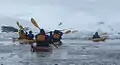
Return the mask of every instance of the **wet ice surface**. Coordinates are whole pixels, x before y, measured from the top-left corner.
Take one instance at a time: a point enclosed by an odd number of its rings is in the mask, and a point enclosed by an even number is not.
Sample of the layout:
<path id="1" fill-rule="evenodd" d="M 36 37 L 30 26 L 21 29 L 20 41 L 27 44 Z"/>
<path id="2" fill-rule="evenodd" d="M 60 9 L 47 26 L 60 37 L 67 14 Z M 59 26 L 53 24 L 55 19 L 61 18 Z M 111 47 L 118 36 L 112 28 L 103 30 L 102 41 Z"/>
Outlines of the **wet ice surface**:
<path id="1" fill-rule="evenodd" d="M 54 64 L 63 65 L 120 65 L 120 40 L 107 40 L 104 42 L 94 42 L 86 40 L 63 40 L 63 44 L 59 49 L 53 48 L 53 51 L 51 52 L 40 52 L 38 53 L 29 51 L 31 50 L 30 45 L 27 45 L 23 44 L 23 45 L 16 43 L 18 42 L 14 43 L 13 42 L 9 40 L 10 41 L 1 41 L 0 44 L 0 64 L 7 65 L 56 65 Z"/>

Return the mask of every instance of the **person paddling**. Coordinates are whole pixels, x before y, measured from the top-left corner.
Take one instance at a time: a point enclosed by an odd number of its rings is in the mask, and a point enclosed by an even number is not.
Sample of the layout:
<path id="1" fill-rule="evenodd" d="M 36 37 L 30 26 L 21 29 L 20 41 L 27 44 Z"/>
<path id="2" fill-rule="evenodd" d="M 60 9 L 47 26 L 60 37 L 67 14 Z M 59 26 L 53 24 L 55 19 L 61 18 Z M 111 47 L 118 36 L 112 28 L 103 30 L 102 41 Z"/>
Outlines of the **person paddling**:
<path id="1" fill-rule="evenodd" d="M 98 33 L 97 31 L 93 36 L 92 39 L 99 38 L 101 38 Z"/>
<path id="2" fill-rule="evenodd" d="M 19 38 L 17 39 L 27 39 L 27 37 L 23 30 L 19 30 L 18 34 L 19 32 Z"/>
<path id="3" fill-rule="evenodd" d="M 63 33 L 62 32 L 58 30 L 54 30 L 54 34 L 53 32 L 51 39 L 52 37 L 52 41 L 55 47 L 56 45 L 57 49 L 61 44 L 62 46 L 62 42 L 61 41 Z"/>
<path id="4" fill-rule="evenodd" d="M 62 38 L 63 33 L 61 31 L 55 30 L 52 37 L 53 38 L 53 42 L 57 42 L 61 40 Z"/>
<path id="5" fill-rule="evenodd" d="M 31 32 L 33 31 L 29 31 L 29 34 L 26 36 L 28 36 L 28 40 L 33 40 L 34 36 L 35 35 Z"/>
<path id="6" fill-rule="evenodd" d="M 37 36 L 35 37 L 37 46 L 49 46 L 49 38 L 45 33 L 44 29 L 41 29 L 39 34 L 35 35 Z"/>

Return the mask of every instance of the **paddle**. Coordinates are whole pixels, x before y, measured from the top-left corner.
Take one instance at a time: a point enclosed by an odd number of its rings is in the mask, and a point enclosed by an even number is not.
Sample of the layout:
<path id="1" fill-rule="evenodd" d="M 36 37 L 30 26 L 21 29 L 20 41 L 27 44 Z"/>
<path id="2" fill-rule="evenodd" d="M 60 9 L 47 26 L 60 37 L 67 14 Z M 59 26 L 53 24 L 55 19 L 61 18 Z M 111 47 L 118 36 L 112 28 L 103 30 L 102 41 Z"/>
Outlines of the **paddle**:
<path id="1" fill-rule="evenodd" d="M 40 28 L 37 23 L 32 17 L 31 20 L 31 21 L 35 27 L 37 27 L 40 31 Z"/>
<path id="2" fill-rule="evenodd" d="M 66 30 L 68 31 L 63 32 L 63 34 L 68 34 L 72 32 L 71 30 Z M 60 31 L 65 31 L 63 30 L 57 30 Z M 51 32 L 47 32 L 46 34 L 49 33 Z M 50 31 L 53 32 L 55 31 Z"/>
<path id="3" fill-rule="evenodd" d="M 31 18 L 31 21 L 34 26 L 38 28 L 39 28 L 40 31 L 40 28 L 37 23 L 34 19 L 35 18 Z M 65 34 L 71 33 L 71 30 L 67 30 L 67 31 L 63 33 Z M 63 31 L 65 30 L 61 30 L 59 31 Z M 49 33 L 48 31 L 47 33 Z"/>
<path id="4" fill-rule="evenodd" d="M 19 28 L 19 24 L 20 25 L 18 21 L 16 22 Z"/>
<path id="5" fill-rule="evenodd" d="M 62 34 L 65 34 L 71 33 L 71 30 L 67 30 L 67 31 Z"/>
<path id="6" fill-rule="evenodd" d="M 21 27 L 18 21 L 17 22 L 16 21 L 17 25 L 20 29 L 22 29 L 22 25 Z"/>
<path id="7" fill-rule="evenodd" d="M 21 26 L 17 20 L 17 24 L 19 28 L 24 30 L 25 32 L 27 31 L 23 28 L 22 24 Z"/>

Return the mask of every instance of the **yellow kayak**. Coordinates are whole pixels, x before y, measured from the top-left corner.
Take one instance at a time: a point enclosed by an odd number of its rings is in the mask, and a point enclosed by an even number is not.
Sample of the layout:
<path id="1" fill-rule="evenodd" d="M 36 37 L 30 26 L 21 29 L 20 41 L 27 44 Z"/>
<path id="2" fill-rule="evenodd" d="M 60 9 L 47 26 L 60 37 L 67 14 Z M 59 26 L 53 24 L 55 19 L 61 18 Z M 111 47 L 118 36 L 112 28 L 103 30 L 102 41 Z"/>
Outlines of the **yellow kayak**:
<path id="1" fill-rule="evenodd" d="M 21 44 L 31 44 L 37 42 L 35 40 L 31 40 L 23 39 L 13 39 L 14 42 L 19 42 Z"/>
<path id="2" fill-rule="evenodd" d="M 92 39 L 92 41 L 96 42 L 105 41 L 107 39 L 103 38 L 94 38 L 96 39 Z"/>

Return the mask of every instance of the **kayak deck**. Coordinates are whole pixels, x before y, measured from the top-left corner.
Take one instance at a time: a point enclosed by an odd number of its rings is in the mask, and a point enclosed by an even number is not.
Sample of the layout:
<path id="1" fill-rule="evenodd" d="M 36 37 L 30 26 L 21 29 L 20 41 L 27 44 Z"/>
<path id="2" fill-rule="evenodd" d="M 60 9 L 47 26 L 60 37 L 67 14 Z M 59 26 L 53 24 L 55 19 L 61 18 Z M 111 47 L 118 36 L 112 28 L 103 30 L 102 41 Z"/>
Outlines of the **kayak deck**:
<path id="1" fill-rule="evenodd" d="M 43 46 L 31 46 L 31 51 L 34 52 L 48 52 L 52 51 L 52 47 L 50 45 L 49 47 Z"/>
<path id="2" fill-rule="evenodd" d="M 19 42 L 21 44 L 31 44 L 37 42 L 35 40 L 31 40 L 23 39 L 13 39 L 13 42 Z"/>
<path id="3" fill-rule="evenodd" d="M 107 39 L 103 38 L 94 38 L 96 39 L 92 39 L 92 41 L 96 42 L 105 41 Z"/>

